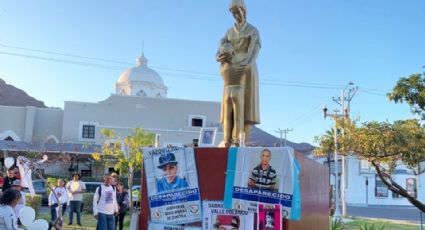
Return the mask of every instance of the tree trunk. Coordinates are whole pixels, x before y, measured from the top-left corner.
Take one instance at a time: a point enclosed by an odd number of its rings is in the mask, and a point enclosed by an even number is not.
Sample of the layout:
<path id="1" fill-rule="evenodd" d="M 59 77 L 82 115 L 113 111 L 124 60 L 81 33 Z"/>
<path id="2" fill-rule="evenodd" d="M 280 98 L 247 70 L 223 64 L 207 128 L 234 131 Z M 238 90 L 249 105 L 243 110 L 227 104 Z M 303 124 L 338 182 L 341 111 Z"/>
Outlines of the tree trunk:
<path id="1" fill-rule="evenodd" d="M 388 188 L 390 190 L 394 193 L 395 193 L 404 197 L 413 205 L 423 212 L 425 212 L 425 204 L 421 202 L 417 199 L 409 194 L 404 188 L 394 181 L 392 180 L 391 176 L 386 173 L 383 171 L 378 163 L 372 160 L 371 162 L 372 164 L 375 168 L 377 172 L 377 174 L 383 182 Z"/>
<path id="2" fill-rule="evenodd" d="M 132 194 L 133 180 L 134 172 L 133 167 L 130 166 L 129 169 L 129 175 L 128 179 L 129 189 L 130 192 L 129 193 L 130 202 L 129 206 L 130 212 L 130 217 L 132 216 L 133 210 L 133 198 Z"/>

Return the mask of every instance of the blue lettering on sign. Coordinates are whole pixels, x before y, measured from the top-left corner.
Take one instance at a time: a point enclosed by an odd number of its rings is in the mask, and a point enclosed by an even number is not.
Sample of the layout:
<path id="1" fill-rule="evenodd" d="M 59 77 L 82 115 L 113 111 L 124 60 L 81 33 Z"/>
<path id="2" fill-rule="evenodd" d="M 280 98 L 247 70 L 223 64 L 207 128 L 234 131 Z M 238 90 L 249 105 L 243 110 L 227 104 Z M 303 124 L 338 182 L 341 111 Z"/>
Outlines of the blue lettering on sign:
<path id="1" fill-rule="evenodd" d="M 265 190 L 255 189 L 234 186 L 232 197 L 236 199 L 259 202 L 263 203 L 274 204 L 280 204 L 283 206 L 287 207 L 291 207 L 292 201 L 292 195 L 283 193 L 279 193 Z"/>
<path id="2" fill-rule="evenodd" d="M 195 189 L 190 189 L 174 192 L 162 194 L 151 196 L 149 197 L 151 208 L 162 206 L 175 204 L 200 200 L 200 196 L 198 188 L 193 188 Z"/>

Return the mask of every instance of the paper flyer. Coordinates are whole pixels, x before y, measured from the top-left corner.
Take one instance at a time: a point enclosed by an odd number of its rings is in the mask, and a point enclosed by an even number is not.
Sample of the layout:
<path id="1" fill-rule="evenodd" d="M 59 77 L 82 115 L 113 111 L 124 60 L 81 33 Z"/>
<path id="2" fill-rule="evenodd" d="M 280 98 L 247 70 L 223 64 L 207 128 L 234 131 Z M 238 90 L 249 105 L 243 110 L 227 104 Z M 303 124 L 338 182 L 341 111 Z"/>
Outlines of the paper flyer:
<path id="1" fill-rule="evenodd" d="M 173 147 L 168 148 L 143 148 L 145 169 L 147 181 L 148 198 L 150 207 L 151 221 L 163 224 L 180 224 L 196 222 L 202 220 L 200 194 L 196 167 L 193 148 Z"/>
<path id="2" fill-rule="evenodd" d="M 224 203 L 225 208 L 253 212 L 257 212 L 259 204 L 270 205 L 281 204 L 281 217 L 288 219 L 291 213 L 292 199 L 294 188 L 294 150 L 289 147 L 257 148 L 229 148 Z"/>
<path id="3" fill-rule="evenodd" d="M 257 229 L 260 230 L 282 230 L 282 226 L 281 209 L 280 205 L 266 205 L 260 204 L 258 205 L 257 224 Z"/>
<path id="4" fill-rule="evenodd" d="M 148 227 L 148 230 L 201 230 L 201 228 L 197 227 L 186 227 L 175 225 L 166 225 L 162 224 L 154 223 L 151 222 Z"/>
<path id="5" fill-rule="evenodd" d="M 202 225 L 204 230 L 229 229 L 235 230 L 254 229 L 254 214 L 246 211 L 239 210 L 225 209 L 222 201 L 203 201 L 203 221 Z"/>

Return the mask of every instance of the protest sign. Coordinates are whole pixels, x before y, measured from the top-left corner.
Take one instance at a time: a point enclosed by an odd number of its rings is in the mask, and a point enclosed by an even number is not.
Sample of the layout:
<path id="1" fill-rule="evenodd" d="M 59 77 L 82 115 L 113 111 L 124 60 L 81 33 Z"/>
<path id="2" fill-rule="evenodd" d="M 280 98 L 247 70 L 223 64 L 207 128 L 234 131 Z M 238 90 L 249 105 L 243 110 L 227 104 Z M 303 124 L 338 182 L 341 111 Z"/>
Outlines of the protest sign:
<path id="1" fill-rule="evenodd" d="M 143 148 L 145 169 L 147 181 L 148 198 L 150 207 L 151 220 L 156 223 L 169 224 L 180 224 L 200 221 L 202 217 L 201 212 L 201 207 L 199 187 L 193 148 L 173 147 L 168 148 Z"/>
<path id="2" fill-rule="evenodd" d="M 167 225 L 155 223 L 150 222 L 148 229 L 151 230 L 201 230 L 201 228 L 195 227 L 186 227 L 175 225 Z"/>
<path id="3" fill-rule="evenodd" d="M 257 229 L 260 230 L 282 230 L 281 209 L 280 205 L 266 205 L 260 204 L 258 205 L 257 224 Z"/>
<path id="4" fill-rule="evenodd" d="M 241 230 L 248 229 L 253 229 L 254 223 L 254 214 L 246 211 L 229 209 L 225 209 L 222 201 L 203 201 L 202 205 L 203 207 L 203 221 L 202 225 L 204 230 L 227 229 Z"/>
<path id="5" fill-rule="evenodd" d="M 259 204 L 272 205 L 276 204 L 281 205 L 281 217 L 286 218 L 290 217 L 292 203 L 292 199 L 294 188 L 294 153 L 293 149 L 289 147 L 261 148 L 249 148 L 229 148 L 225 192 L 224 207 L 230 209 L 244 210 L 251 212 L 257 212 Z"/>

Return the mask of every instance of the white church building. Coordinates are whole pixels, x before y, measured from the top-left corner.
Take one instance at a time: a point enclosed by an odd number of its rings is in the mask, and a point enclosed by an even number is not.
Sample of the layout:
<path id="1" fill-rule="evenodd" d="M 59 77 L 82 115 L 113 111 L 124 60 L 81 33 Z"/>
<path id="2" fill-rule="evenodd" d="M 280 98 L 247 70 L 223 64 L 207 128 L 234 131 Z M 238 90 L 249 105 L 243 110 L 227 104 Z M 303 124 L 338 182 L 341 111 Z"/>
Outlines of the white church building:
<path id="1" fill-rule="evenodd" d="M 45 174 L 62 173 L 67 176 L 71 170 L 77 170 L 84 175 L 90 176 L 94 171 L 92 163 L 88 156 L 93 150 L 92 146 L 100 146 L 104 141 L 100 134 L 101 129 L 106 128 L 115 130 L 116 135 L 124 137 L 132 132 L 135 128 L 140 127 L 150 132 L 158 134 L 159 146 L 173 145 L 178 146 L 191 146 L 197 143 L 201 128 L 208 127 L 215 127 L 219 130 L 215 139 L 215 146 L 222 141 L 223 135 L 219 128 L 220 102 L 187 100 L 167 98 L 167 88 L 159 74 L 148 66 L 148 61 L 143 55 L 137 58 L 136 66 L 125 70 L 119 77 L 115 85 L 115 93 L 104 100 L 99 102 L 64 101 L 64 109 L 8 106 L 0 106 L 0 151 L 7 155 L 8 154 L 33 150 L 40 150 L 53 153 L 58 152 L 74 153 L 71 163 L 64 163 L 55 167 L 49 167 L 44 169 Z M 87 143 L 92 144 L 86 149 Z"/>
<path id="2" fill-rule="evenodd" d="M 345 188 L 346 200 L 346 204 L 350 206 L 387 205 L 398 206 L 413 206 L 407 199 L 396 194 L 389 190 L 385 184 L 381 180 L 376 173 L 375 169 L 367 160 L 363 160 L 353 156 L 348 156 L 346 159 Z M 425 202 L 425 188 L 422 186 L 425 182 L 425 175 L 423 174 L 416 176 L 412 171 L 402 164 L 399 164 L 393 172 L 392 179 L 401 186 L 405 188 L 409 193 L 419 199 L 420 201 Z M 316 161 L 325 165 L 325 166 L 329 166 L 330 172 L 329 176 L 331 185 L 335 186 L 335 171 L 333 158 L 331 159 L 329 165 L 326 157 L 312 157 Z M 340 157 L 338 158 L 339 167 L 338 180 L 341 187 L 342 174 L 342 162 Z M 341 192 L 345 190 L 340 188 L 339 193 L 341 198 Z"/>

